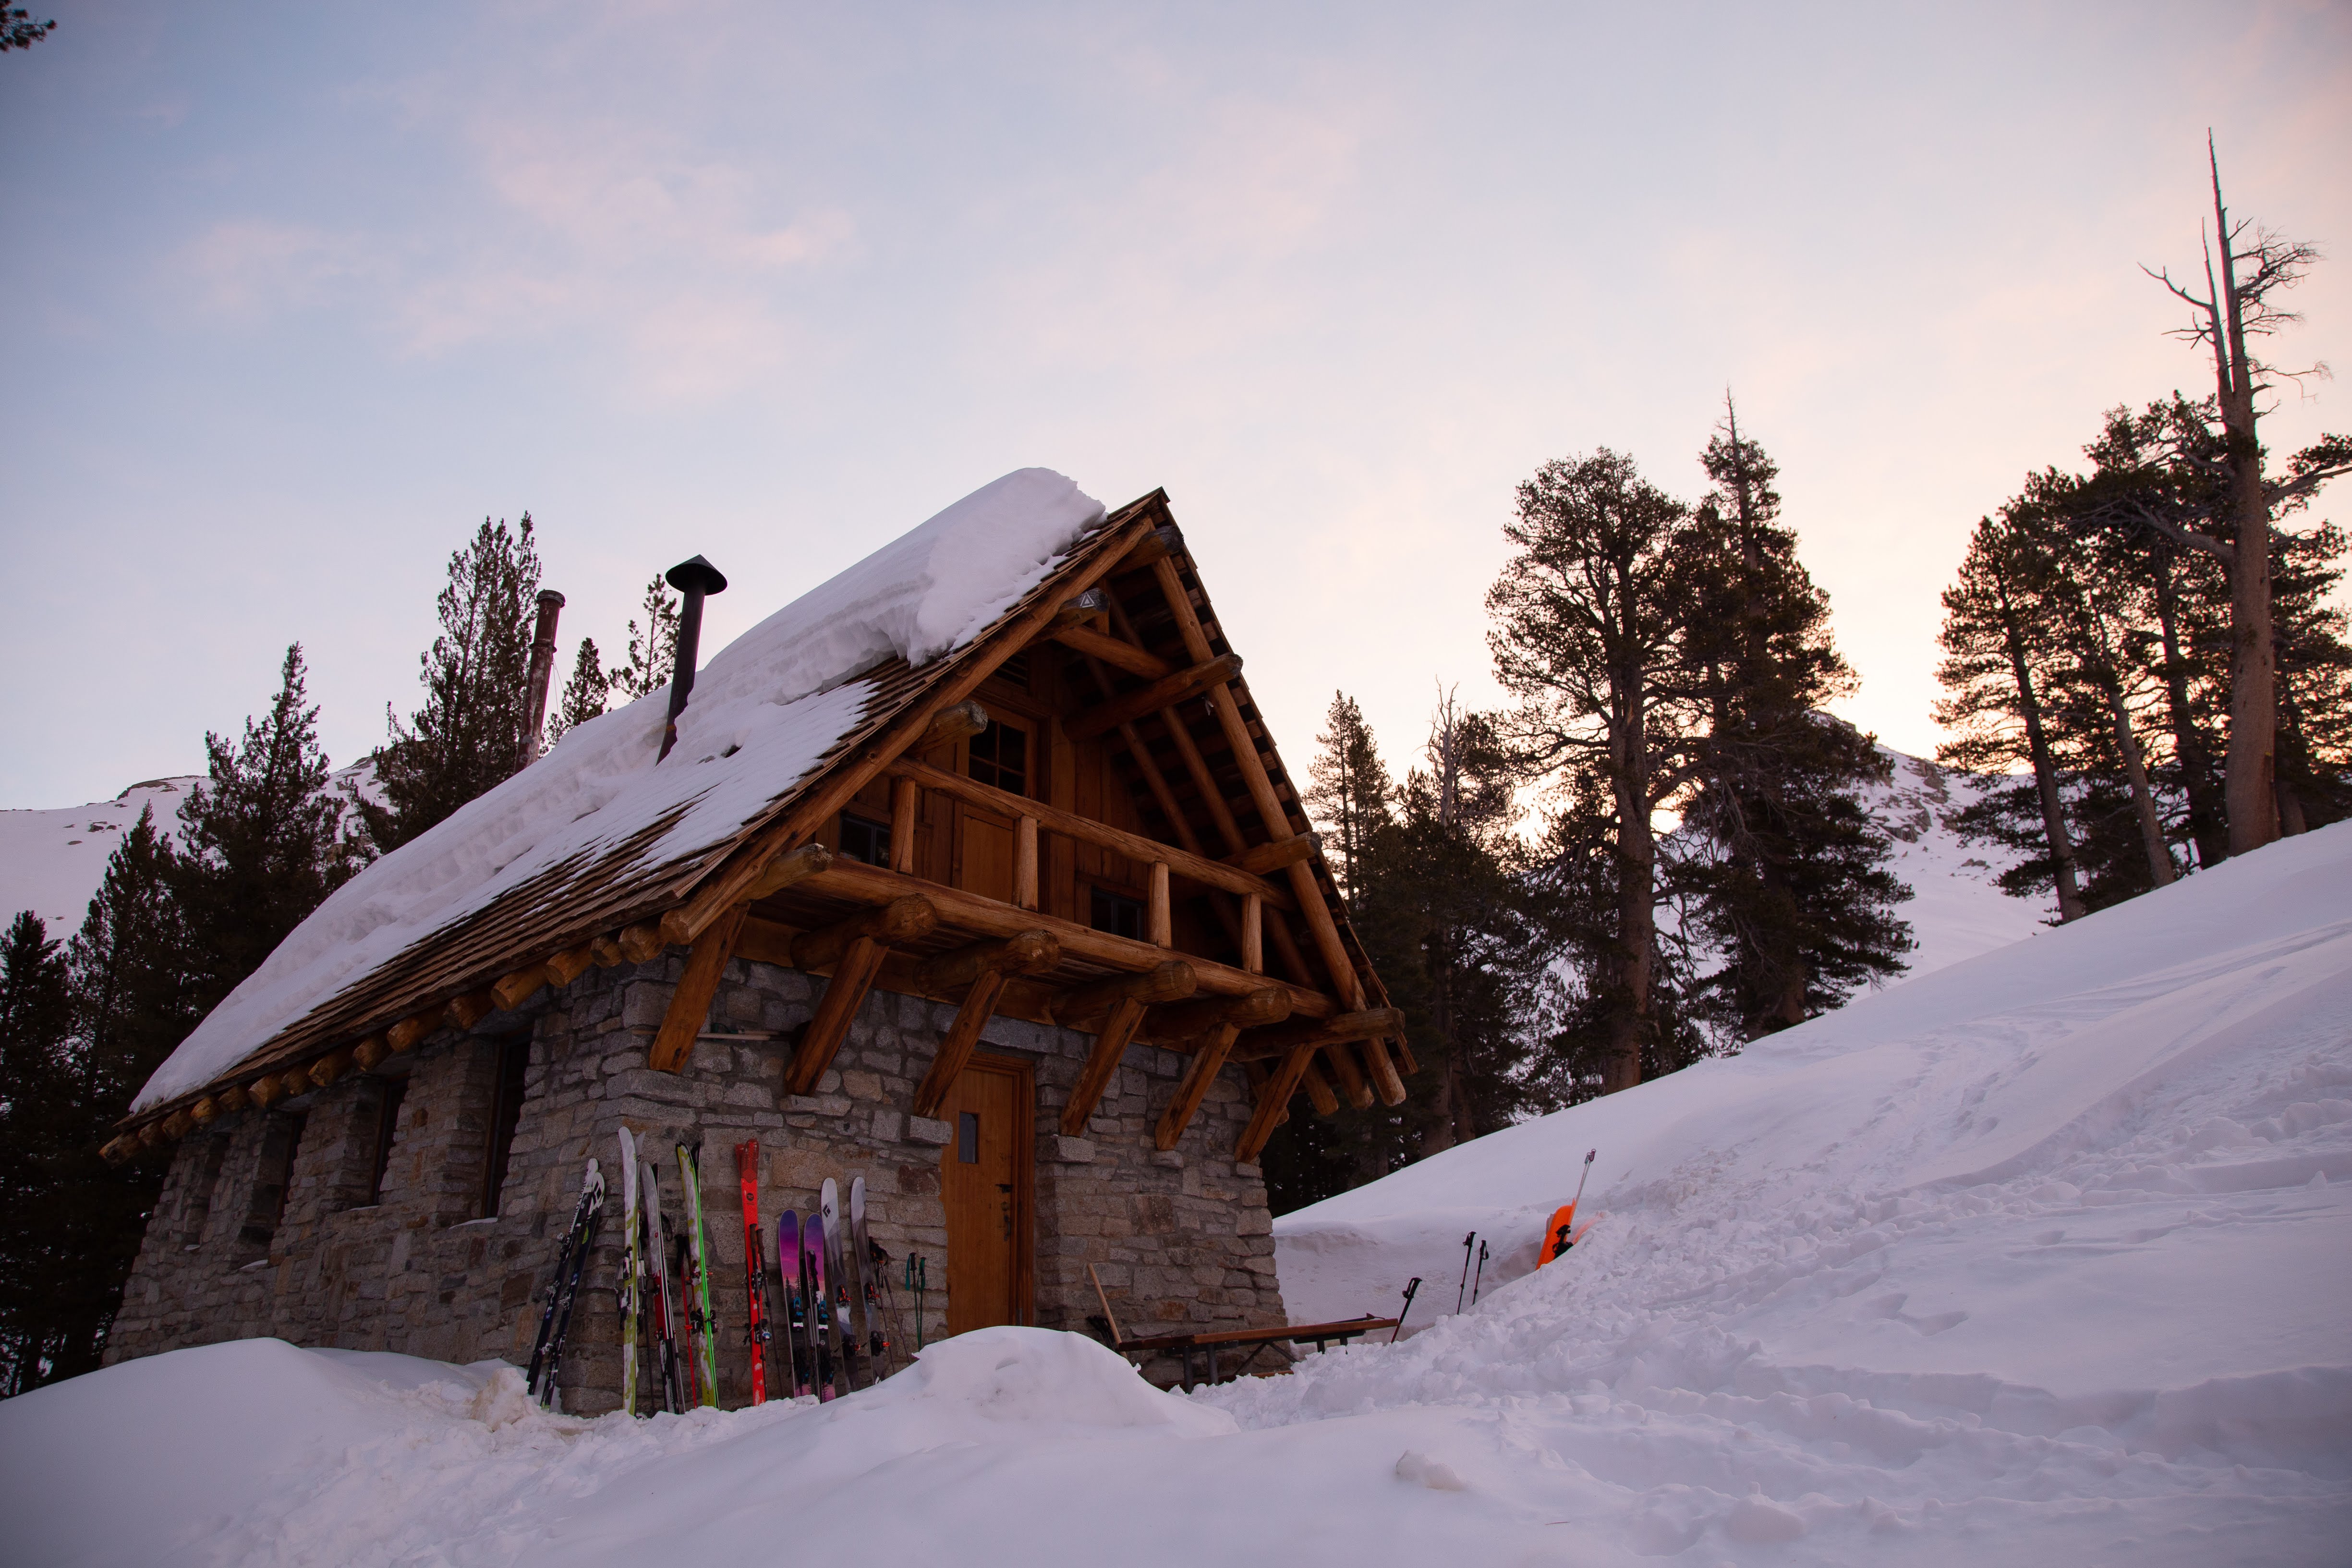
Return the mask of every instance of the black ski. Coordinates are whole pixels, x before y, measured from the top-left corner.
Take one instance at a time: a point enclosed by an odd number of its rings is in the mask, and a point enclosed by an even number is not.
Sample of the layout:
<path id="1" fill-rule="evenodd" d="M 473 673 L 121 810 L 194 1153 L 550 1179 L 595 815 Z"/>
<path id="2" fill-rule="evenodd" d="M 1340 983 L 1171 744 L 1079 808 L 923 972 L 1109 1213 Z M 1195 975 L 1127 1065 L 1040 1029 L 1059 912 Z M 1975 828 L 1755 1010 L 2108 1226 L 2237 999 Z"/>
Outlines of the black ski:
<path id="1" fill-rule="evenodd" d="M 527 1376 L 527 1389 L 544 1406 L 551 1404 L 574 1304 L 601 1220 L 605 1193 L 597 1161 L 590 1157 L 572 1223 L 561 1245 Z"/>

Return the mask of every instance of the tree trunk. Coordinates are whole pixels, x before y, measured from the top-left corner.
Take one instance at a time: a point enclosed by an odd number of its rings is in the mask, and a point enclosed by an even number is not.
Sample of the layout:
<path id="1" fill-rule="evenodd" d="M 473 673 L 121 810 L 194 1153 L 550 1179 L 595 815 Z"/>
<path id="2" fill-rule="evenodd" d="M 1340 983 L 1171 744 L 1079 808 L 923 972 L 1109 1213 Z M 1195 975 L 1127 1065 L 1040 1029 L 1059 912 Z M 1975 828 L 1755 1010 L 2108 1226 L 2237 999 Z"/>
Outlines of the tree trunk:
<path id="1" fill-rule="evenodd" d="M 1612 1093 L 1641 1082 L 1641 1048 L 1649 1031 L 1650 989 L 1655 945 L 1654 911 L 1655 845 L 1650 817 L 1643 681 L 1638 671 L 1621 689 L 1622 721 L 1613 791 L 1618 816 L 1619 921 L 1619 998 L 1612 1012 L 1609 1060 L 1603 1075 L 1603 1093 Z"/>
<path id="2" fill-rule="evenodd" d="M 2141 748 L 2118 683 L 2111 682 L 2106 692 L 2116 742 L 2131 792 L 2154 886 L 2170 886 L 2176 875 L 2154 799 Z"/>
<path id="3" fill-rule="evenodd" d="M 2195 723 L 2189 697 L 2187 669 L 2179 650 L 2178 602 L 2170 550 L 2160 549 L 2156 558 L 2158 615 L 2165 660 L 2164 679 L 2169 723 L 2188 806 L 2191 838 L 2200 868 L 2210 868 L 2227 857 L 2228 846 L 2221 803 L 2214 799 L 2212 766 L 2204 731 Z"/>
<path id="4" fill-rule="evenodd" d="M 2079 919 L 2088 912 L 2079 887 L 2075 853 L 2063 811 L 2063 804 L 2040 705 L 2015 620 L 2015 613 L 2003 591 L 2004 636 L 2025 726 L 2049 849 L 2054 867 L 2054 880 L 2062 924 Z"/>
<path id="5" fill-rule="evenodd" d="M 2243 301 L 2237 291 L 2236 260 L 2215 164 L 2213 177 L 2218 243 L 2221 248 L 2221 287 L 2212 297 L 2216 318 L 2211 323 L 2219 395 L 2232 487 L 2231 509 L 2236 531 L 2235 557 L 2230 567 L 2232 615 L 2231 718 L 2225 757 L 2225 793 L 2231 854 L 2243 854 L 2278 837 L 2275 773 L 2276 707 L 2275 653 L 2272 637 L 2269 509 L 2263 487 L 2263 458 L 2257 436 L 2253 368 L 2245 346 Z"/>

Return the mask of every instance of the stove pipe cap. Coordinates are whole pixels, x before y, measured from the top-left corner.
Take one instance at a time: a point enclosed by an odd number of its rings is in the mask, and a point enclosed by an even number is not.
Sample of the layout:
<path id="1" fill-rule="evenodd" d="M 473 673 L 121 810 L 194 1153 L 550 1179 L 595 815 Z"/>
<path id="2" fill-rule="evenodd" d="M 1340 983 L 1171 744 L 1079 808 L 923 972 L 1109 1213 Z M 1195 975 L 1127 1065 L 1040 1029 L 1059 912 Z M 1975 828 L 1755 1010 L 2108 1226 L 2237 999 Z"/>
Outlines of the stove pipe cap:
<path id="1" fill-rule="evenodd" d="M 723 592 L 728 584 L 726 577 L 704 557 L 698 554 L 670 568 L 664 578 L 673 587 L 682 592 L 699 592 L 705 595 L 713 595 Z"/>

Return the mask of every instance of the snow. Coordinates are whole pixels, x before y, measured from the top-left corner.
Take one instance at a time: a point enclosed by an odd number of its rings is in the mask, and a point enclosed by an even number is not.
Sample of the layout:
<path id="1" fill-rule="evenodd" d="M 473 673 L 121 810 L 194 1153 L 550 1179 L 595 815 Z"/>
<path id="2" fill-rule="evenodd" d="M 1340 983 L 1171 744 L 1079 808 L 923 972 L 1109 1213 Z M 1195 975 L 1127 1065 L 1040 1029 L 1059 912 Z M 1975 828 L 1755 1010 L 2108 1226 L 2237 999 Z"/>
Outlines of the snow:
<path id="1" fill-rule="evenodd" d="M 834 1403 L 587 1422 L 530 1410 L 512 1372 L 244 1341 L 136 1361 L 0 1404 L 0 1508 L 15 1558 L 47 1563 L 476 1564 L 953 1558 L 974 1564 L 1407 1563 L 1790 1564 L 2129 1562 L 2137 1566 L 2341 1563 L 2352 1522 L 2352 824 L 2293 839 L 2094 917 L 1889 988 L 1743 1053 L 1473 1142 L 1276 1223 L 1283 1289 L 1298 1321 L 1392 1310 L 1407 1276 L 1425 1278 L 1408 1336 L 1307 1357 L 1292 1373 L 1170 1396 L 1087 1339 L 1031 1329 L 989 1329 L 931 1346 L 910 1372 Z M 1605 1215 L 1563 1261 L 1531 1273 L 1536 1233 L 1590 1146 L 1601 1151 L 1585 1211 Z M 1451 1310 L 1465 1229 L 1498 1244 L 1475 1309 Z"/>
<path id="2" fill-rule="evenodd" d="M 802 779 L 859 718 L 872 688 L 859 678 L 895 655 L 919 665 L 969 642 L 1013 605 L 1105 517 L 1104 507 L 1059 473 L 1027 468 L 993 481 L 761 622 L 702 668 L 671 754 L 656 765 L 668 696 L 659 691 L 570 731 L 546 757 L 364 871 L 330 898 L 194 1031 L 140 1092 L 134 1112 L 198 1088 L 375 969 L 541 875 L 606 858 L 634 843 L 629 867 L 657 868 L 727 842 Z"/>
<path id="3" fill-rule="evenodd" d="M 80 929 L 89 903 L 102 883 L 107 861 L 146 808 L 153 808 L 159 830 L 176 835 L 179 811 L 197 776 L 175 776 L 136 783 L 113 799 L 65 808 L 0 809 L 0 919 L 12 919 L 17 911 L 28 910 L 41 917 L 51 938 L 62 938 Z"/>
<path id="4" fill-rule="evenodd" d="M 1861 795 L 1870 816 L 1891 837 L 1891 869 L 1916 895 L 1895 912 L 1911 925 L 1916 947 L 1907 956 L 1906 978 L 1920 976 L 2038 933 L 2055 912 L 2054 901 L 2032 902 L 2005 895 L 1993 881 L 2005 863 L 1999 851 L 1962 839 L 1951 825 L 1959 812 L 1981 797 L 1990 780 L 1943 769 L 1934 763 L 1881 746 L 1880 751 L 1894 769 L 1889 781 L 1866 786 Z"/>

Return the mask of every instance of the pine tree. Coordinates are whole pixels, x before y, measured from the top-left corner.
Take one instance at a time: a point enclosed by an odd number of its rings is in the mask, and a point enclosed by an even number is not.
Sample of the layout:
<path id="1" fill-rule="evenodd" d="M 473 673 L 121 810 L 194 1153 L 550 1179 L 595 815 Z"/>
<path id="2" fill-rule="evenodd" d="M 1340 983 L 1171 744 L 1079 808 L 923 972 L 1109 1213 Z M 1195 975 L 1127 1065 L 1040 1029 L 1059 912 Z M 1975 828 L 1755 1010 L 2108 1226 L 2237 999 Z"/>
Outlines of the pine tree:
<path id="1" fill-rule="evenodd" d="M 1935 705 L 1935 719 L 1956 735 L 1938 749 L 1937 760 L 1948 766 L 1993 774 L 2021 762 L 2032 771 L 2016 784 L 1995 789 L 1960 816 L 1963 831 L 2028 851 L 2026 859 L 2003 873 L 1999 883 L 2013 896 L 2025 896 L 2042 884 L 2055 889 L 2062 924 L 2087 913 L 2075 840 L 2065 809 L 2060 772 L 2049 726 L 2047 687 L 2063 654 L 2046 600 L 2056 567 L 2026 516 L 2008 510 L 1979 520 L 1957 581 L 1941 595 L 1946 616 L 1938 638 L 1947 655 L 1937 674 L 1949 695 Z"/>
<path id="2" fill-rule="evenodd" d="M 61 1321 L 55 1299 L 61 1236 L 53 1213 L 70 1163 L 61 1158 L 79 1128 L 70 1072 L 72 1012 L 66 961 L 37 915 L 26 910 L 16 917 L 0 943 L 0 1395 L 12 1395 L 59 1375 L 61 1368 L 83 1369 L 69 1323 Z"/>
<path id="3" fill-rule="evenodd" d="M 669 590 L 662 577 L 656 574 L 647 584 L 641 610 L 646 620 L 642 630 L 635 618 L 627 623 L 627 660 L 612 673 L 613 687 L 625 700 L 633 700 L 667 687 L 671 683 L 676 656 L 676 640 L 682 601 Z"/>
<path id="4" fill-rule="evenodd" d="M 564 687 L 558 710 L 548 721 L 545 744 L 551 749 L 570 729 L 604 713 L 617 677 L 603 670 L 600 653 L 593 639 L 583 637 L 579 645 L 572 671 Z"/>
<path id="5" fill-rule="evenodd" d="M 436 601 L 441 631 L 418 662 L 426 701 L 404 723 L 387 707 L 391 741 L 374 753 L 377 780 L 386 804 L 363 803 L 359 809 L 376 850 L 386 853 L 422 834 L 513 773 L 525 726 L 530 658 L 541 573 L 531 519 L 526 512 L 516 531 L 486 518 L 468 545 L 450 555 L 447 582 Z"/>
<path id="6" fill-rule="evenodd" d="M 1795 531 L 1781 522 L 1776 466 L 1757 442 L 1741 437 L 1727 398 L 1727 419 L 1701 458 L 1715 489 L 1696 512 L 1690 627 L 1684 652 L 1698 679 L 1707 718 L 1700 786 L 1685 815 L 1685 841 L 1704 843 L 1706 853 L 1676 868 L 1675 881 L 1721 962 L 1706 987 L 1742 1040 L 1791 1026 L 1843 1002 L 1858 984 L 1901 973 L 1909 928 L 1892 912 L 1910 893 L 1886 868 L 1893 851 L 1862 804 L 1861 786 L 1887 776 L 1888 765 L 1872 739 L 1822 710 L 1859 684 L 1833 644 L 1828 601 L 1798 558 Z"/>
<path id="7" fill-rule="evenodd" d="M 1354 699 L 1336 691 L 1310 768 L 1304 805 L 1326 834 L 1325 855 L 1338 875 L 1342 893 L 1352 906 L 1361 897 L 1368 848 L 1376 832 L 1391 820 L 1394 787 L 1379 755 L 1376 742 Z"/>
<path id="8" fill-rule="evenodd" d="M 266 720 L 247 720 L 239 742 L 207 732 L 208 778 L 194 786 L 181 814 L 183 847 L 169 857 L 167 876 L 188 935 L 190 1005 L 200 1018 L 252 973 L 284 938 L 363 862 L 362 846 L 343 828 L 345 800 L 327 788 L 330 764 L 316 742 L 317 708 L 306 705 L 305 671 L 299 644 L 290 645 L 281 668 L 281 683 Z"/>
<path id="9" fill-rule="evenodd" d="M 1606 793 L 1614 900 L 1612 952 L 1594 997 L 1608 1036 L 1607 1089 L 1636 1084 L 1659 1026 L 1651 995 L 1658 958 L 1655 913 L 1659 892 L 1654 815 L 1686 792 L 1697 776 L 1693 738 L 1700 721 L 1682 645 L 1689 626 L 1687 574 L 1697 543 L 1688 509 L 1642 479 L 1631 460 L 1603 448 L 1586 459 L 1549 462 L 1518 489 L 1518 519 L 1504 531 L 1519 552 L 1488 592 L 1489 641 L 1499 682 L 1519 703 L 1504 720 L 1507 739 L 1531 773 L 1587 777 Z"/>

